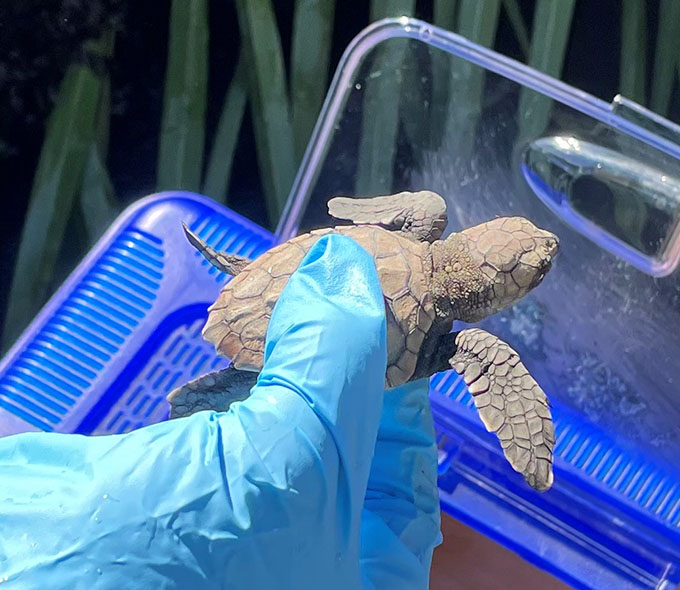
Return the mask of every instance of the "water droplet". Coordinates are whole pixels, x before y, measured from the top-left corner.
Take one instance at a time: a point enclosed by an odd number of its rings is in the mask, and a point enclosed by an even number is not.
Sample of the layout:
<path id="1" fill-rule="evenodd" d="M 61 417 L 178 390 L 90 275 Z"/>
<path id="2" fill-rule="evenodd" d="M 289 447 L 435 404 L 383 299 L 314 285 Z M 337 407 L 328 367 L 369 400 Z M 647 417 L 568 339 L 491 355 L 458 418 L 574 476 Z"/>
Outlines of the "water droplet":
<path id="1" fill-rule="evenodd" d="M 360 83 L 356 83 L 355 85 L 355 89 L 357 90 L 361 90 L 362 86 L 362 84 Z"/>
<path id="2" fill-rule="evenodd" d="M 427 40 L 431 38 L 432 34 L 432 30 L 430 27 L 424 26 L 420 28 L 420 35 L 423 40 Z"/>
<path id="3" fill-rule="evenodd" d="M 107 499 L 108 498 L 108 494 L 104 494 L 102 497 L 103 499 Z"/>

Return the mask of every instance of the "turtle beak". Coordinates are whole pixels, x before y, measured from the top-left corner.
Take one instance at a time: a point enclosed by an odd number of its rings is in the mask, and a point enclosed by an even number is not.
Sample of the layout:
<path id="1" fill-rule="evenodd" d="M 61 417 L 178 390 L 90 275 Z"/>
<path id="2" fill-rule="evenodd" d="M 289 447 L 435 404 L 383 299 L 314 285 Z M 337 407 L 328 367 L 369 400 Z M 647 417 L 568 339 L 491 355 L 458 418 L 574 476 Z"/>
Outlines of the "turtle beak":
<path id="1" fill-rule="evenodd" d="M 551 268 L 554 260 L 559 251 L 559 239 L 552 233 L 545 231 L 543 233 L 544 241 L 539 247 L 542 255 L 541 260 L 542 263 L 533 283 L 531 288 L 539 285 L 543 280 L 545 276 Z"/>
<path id="2" fill-rule="evenodd" d="M 554 258 L 559 251 L 560 242 L 558 237 L 554 234 L 548 231 L 542 230 L 542 234 L 543 242 L 542 246 L 544 250 L 547 257 Z"/>
<path id="3" fill-rule="evenodd" d="M 540 248 L 543 250 L 543 260 L 546 273 L 551 267 L 554 260 L 558 254 L 560 245 L 558 237 L 549 232 L 545 231 L 544 234 L 544 241 Z"/>

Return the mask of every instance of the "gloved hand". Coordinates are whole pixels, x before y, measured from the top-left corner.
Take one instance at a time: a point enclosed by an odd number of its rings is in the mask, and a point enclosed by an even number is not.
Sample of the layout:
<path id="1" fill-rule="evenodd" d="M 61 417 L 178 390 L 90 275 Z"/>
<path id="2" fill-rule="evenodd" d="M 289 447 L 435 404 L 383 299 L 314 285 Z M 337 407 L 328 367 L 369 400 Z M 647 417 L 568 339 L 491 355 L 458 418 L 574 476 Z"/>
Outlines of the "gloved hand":
<path id="1" fill-rule="evenodd" d="M 0 589 L 196 589 L 219 588 L 278 589 L 427 588 L 433 546 L 440 541 L 436 470 L 436 454 L 426 380 L 384 393 L 386 334 L 384 304 L 375 266 L 370 256 L 348 237 L 333 235 L 320 238 L 288 282 L 270 320 L 263 369 L 250 398 L 224 413 L 203 412 L 117 436 L 90 437 L 37 433 L 0 438 Z"/>

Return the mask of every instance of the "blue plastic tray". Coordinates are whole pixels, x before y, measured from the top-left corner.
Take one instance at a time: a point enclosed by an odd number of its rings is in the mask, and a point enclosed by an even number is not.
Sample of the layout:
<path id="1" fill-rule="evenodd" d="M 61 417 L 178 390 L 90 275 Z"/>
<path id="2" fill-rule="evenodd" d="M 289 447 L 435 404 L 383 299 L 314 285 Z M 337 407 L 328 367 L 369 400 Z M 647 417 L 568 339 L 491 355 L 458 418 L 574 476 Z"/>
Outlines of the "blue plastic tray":
<path id="1" fill-rule="evenodd" d="M 126 210 L 35 319 L 0 364 L 0 434 L 37 430 L 94 434 L 121 433 L 168 417 L 167 393 L 176 386 L 223 363 L 200 337 L 208 305 L 216 298 L 227 277 L 220 274 L 188 246 L 181 225 L 182 220 L 215 247 L 254 258 L 272 246 L 273 235 L 204 197 L 182 193 L 164 193 L 146 198 Z"/>
<path id="2" fill-rule="evenodd" d="M 209 306 L 226 280 L 186 243 L 181 227 L 182 220 L 214 247 L 250 257 L 258 256 L 274 244 L 273 235 L 203 196 L 175 192 L 149 196 L 126 211 L 49 302 L 0 364 L 0 435 L 36 430 L 98 434 L 121 433 L 167 418 L 166 394 L 176 385 L 225 363 L 199 335 Z M 670 589 L 680 582 L 680 477 L 656 465 L 651 458 L 622 451 L 608 437 L 557 406 L 554 410 L 557 434 L 555 487 L 545 495 L 534 492 L 505 463 L 495 438 L 485 432 L 462 381 L 452 372 L 433 377 L 431 396 L 440 445 L 440 487 L 443 510 L 493 538 L 575 587 L 593 590 Z"/>

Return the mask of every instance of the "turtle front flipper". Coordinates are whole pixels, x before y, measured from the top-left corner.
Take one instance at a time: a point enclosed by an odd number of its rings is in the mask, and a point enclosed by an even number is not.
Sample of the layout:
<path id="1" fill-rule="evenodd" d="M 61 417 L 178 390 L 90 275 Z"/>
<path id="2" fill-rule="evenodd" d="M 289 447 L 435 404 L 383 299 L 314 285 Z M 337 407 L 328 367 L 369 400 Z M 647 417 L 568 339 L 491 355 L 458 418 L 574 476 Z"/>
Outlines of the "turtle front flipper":
<path id="1" fill-rule="evenodd" d="M 399 232 L 423 242 L 432 242 L 440 238 L 447 224 L 447 216 L 446 203 L 442 197 L 432 191 L 421 191 L 417 192 L 404 192 L 393 195 L 363 198 L 335 197 L 328 202 L 329 215 L 337 219 L 352 221 L 355 225 L 377 225 L 389 230 Z"/>
<path id="2" fill-rule="evenodd" d="M 184 417 L 205 410 L 212 410 L 218 412 L 226 412 L 232 403 L 247 399 L 257 380 L 257 373 L 239 370 L 230 366 L 225 369 L 209 373 L 191 381 L 172 391 L 166 398 L 171 405 L 170 419 Z"/>
<path id="3" fill-rule="evenodd" d="M 554 441 L 554 429 L 547 399 L 542 389 L 531 376 L 515 351 L 506 343 L 489 333 L 473 327 L 449 336 L 455 336 L 456 351 L 449 361 L 450 366 L 462 376 L 473 397 L 481 418 L 488 431 L 493 432 L 498 436 L 505 456 L 515 470 L 521 473 L 531 486 L 540 491 L 548 490 L 553 482 L 552 464 Z"/>

